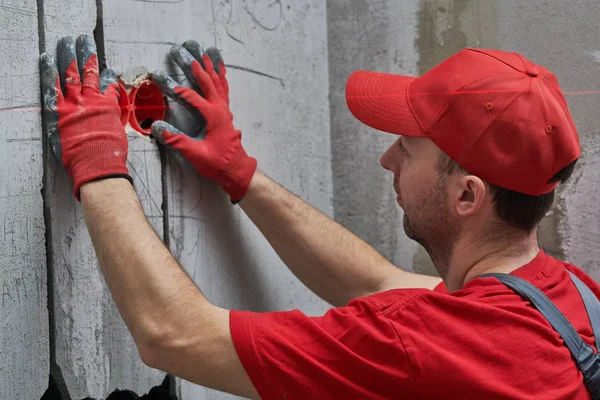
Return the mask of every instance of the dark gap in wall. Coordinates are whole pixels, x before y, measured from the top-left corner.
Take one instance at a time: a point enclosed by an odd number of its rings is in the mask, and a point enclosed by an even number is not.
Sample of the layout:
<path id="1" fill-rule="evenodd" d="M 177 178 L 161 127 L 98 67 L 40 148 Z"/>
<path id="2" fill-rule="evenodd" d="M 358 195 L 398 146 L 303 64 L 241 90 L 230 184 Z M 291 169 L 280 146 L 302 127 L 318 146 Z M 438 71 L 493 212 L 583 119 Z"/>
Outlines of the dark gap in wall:
<path id="1" fill-rule="evenodd" d="M 45 35 L 44 12 L 44 7 L 43 0 L 37 0 L 38 34 L 38 43 L 40 55 L 46 51 L 45 46 Z"/>
<path id="2" fill-rule="evenodd" d="M 117 390 L 110 395 L 106 400 L 121 400 L 135 399 L 160 400 L 177 400 L 176 393 L 176 384 L 175 377 L 167 374 L 162 384 L 151 389 L 147 395 L 140 397 L 133 392 L 128 390 L 121 391 Z M 93 34 L 97 49 L 98 62 L 100 71 L 101 72 L 107 68 L 107 62 L 105 44 L 104 24 L 103 13 L 103 0 L 96 0 L 96 25 Z M 162 205 L 161 206 L 163 217 L 163 238 L 165 244 L 169 249 L 169 230 L 168 207 L 167 184 L 166 168 L 167 160 L 166 150 L 163 146 L 159 146 L 159 150 L 161 165 Z"/>
<path id="3" fill-rule="evenodd" d="M 163 241 L 168 250 L 171 251 L 170 240 L 170 223 L 169 214 L 168 177 L 167 170 L 170 158 L 169 152 L 166 147 L 158 143 L 157 143 L 159 152 L 161 168 L 161 179 L 162 199 L 161 208 L 163 220 Z M 177 391 L 176 378 L 171 375 L 167 375 L 163 384 L 164 385 L 168 382 L 169 388 L 168 393 L 173 399 L 177 399 Z"/>
<path id="4" fill-rule="evenodd" d="M 167 174 L 166 170 L 168 163 L 168 154 L 165 146 L 159 145 L 158 147 L 159 151 L 161 167 L 162 202 L 161 207 L 163 218 L 163 241 L 166 247 L 170 250 L 169 218 L 168 195 Z M 168 375 L 163 383 L 163 386 L 168 379 L 169 389 L 168 393 L 173 399 L 177 399 L 176 392 L 176 381 L 174 376 Z"/>
<path id="5" fill-rule="evenodd" d="M 167 150 L 163 145 L 158 145 L 161 165 L 161 175 L 162 197 L 162 202 L 161 206 L 163 218 L 163 240 L 167 248 L 170 250 L 169 219 L 168 194 L 167 175 L 166 170 L 168 162 L 168 157 Z"/>
<path id="6" fill-rule="evenodd" d="M 130 390 L 120 390 L 118 389 L 112 392 L 105 400 L 179 400 L 177 396 L 173 394 L 175 391 L 175 383 L 173 378 L 168 374 L 160 385 L 152 388 L 148 393 L 141 396 Z M 62 393 L 67 388 L 60 388 L 60 385 L 51 376 L 48 389 L 41 398 L 40 400 L 66 400 L 67 398 Z M 82 400 L 95 400 L 95 399 L 88 397 Z"/>
<path id="7" fill-rule="evenodd" d="M 41 117 L 43 102 L 40 79 L 40 117 L 42 121 L 42 153 L 43 170 L 41 194 L 43 203 L 43 212 L 45 231 L 46 265 L 47 275 L 47 302 L 49 329 L 49 387 L 41 398 L 45 400 L 71 400 L 59 367 L 56 361 L 56 332 L 54 292 L 54 270 L 52 260 L 52 246 L 51 235 L 52 231 L 51 220 L 51 213 L 48 199 L 50 187 L 49 167 L 51 154 L 49 141 L 45 134 L 47 128 L 44 121 Z M 37 0 L 38 36 L 38 45 L 40 55 L 46 51 L 45 38 L 44 0 Z"/>
<path id="8" fill-rule="evenodd" d="M 59 367 L 56 360 L 56 330 L 54 288 L 54 269 L 52 261 L 52 241 L 51 212 L 49 203 L 50 189 L 50 176 L 49 169 L 52 164 L 50 144 L 46 134 L 47 128 L 42 118 L 43 173 L 41 195 L 42 195 L 45 233 L 46 258 L 47 274 L 47 303 L 49 323 L 49 362 L 50 366 L 48 387 L 42 396 L 40 400 L 72 400 Z M 178 400 L 176 393 L 176 382 L 174 377 L 167 374 L 161 385 L 152 388 L 147 394 L 140 396 L 131 391 L 125 390 L 116 390 L 105 399 L 107 400 L 125 400 L 129 399 L 152 400 Z M 102 0 L 96 0 L 97 12 L 97 22 L 94 32 L 94 37 L 97 47 L 100 70 L 107 68 L 104 38 Z M 163 199 L 162 209 L 165 217 L 163 224 L 165 243 L 169 246 L 168 225 L 168 206 L 166 192 L 166 176 L 165 172 L 166 158 L 165 150 L 161 147 L 160 151 L 162 171 Z M 38 45 L 40 55 L 46 51 L 44 11 L 44 0 L 37 0 L 38 34 Z M 43 101 L 40 80 L 40 103 L 43 108 Z M 42 109 L 40 106 L 40 119 Z"/>
<path id="9" fill-rule="evenodd" d="M 71 399 L 68 393 L 68 391 L 60 373 L 58 370 L 58 374 L 51 373 L 50 375 L 48 388 L 41 398 L 40 400 L 69 400 Z M 54 379 L 57 374 L 62 379 Z"/>
<path id="10" fill-rule="evenodd" d="M 174 385 L 170 376 L 168 374 L 160 385 L 153 388 L 146 394 L 139 397 L 135 392 L 127 390 L 116 390 L 108 396 L 105 400 L 179 400 L 176 396 L 171 394 L 174 390 Z M 85 400 L 96 400 L 91 398 L 84 399 Z"/>
<path id="11" fill-rule="evenodd" d="M 107 68 L 104 36 L 103 17 L 103 7 L 102 0 L 96 0 L 97 13 L 96 24 L 94 31 L 93 30 L 94 39 L 96 43 L 99 68 L 100 72 L 101 72 Z"/>
<path id="12" fill-rule="evenodd" d="M 169 387 L 168 389 L 169 395 L 173 397 L 173 399 L 177 400 L 181 399 L 181 386 L 178 387 L 176 384 L 176 380 L 175 376 L 171 375 L 167 375 L 166 379 L 168 379 Z"/>

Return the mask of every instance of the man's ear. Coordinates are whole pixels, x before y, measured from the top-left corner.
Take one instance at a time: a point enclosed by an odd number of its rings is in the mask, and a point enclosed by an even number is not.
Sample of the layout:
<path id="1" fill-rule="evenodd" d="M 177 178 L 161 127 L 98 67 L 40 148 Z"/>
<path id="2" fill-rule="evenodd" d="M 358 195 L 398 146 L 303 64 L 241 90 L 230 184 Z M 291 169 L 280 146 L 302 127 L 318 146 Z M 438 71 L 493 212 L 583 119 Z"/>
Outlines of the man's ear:
<path id="1" fill-rule="evenodd" d="M 452 186 L 453 186 L 451 194 L 453 197 L 454 207 L 458 215 L 463 217 L 475 214 L 480 210 L 485 203 L 488 192 L 488 188 L 484 181 L 478 177 L 473 175 L 467 175 L 457 174 L 452 181 Z"/>

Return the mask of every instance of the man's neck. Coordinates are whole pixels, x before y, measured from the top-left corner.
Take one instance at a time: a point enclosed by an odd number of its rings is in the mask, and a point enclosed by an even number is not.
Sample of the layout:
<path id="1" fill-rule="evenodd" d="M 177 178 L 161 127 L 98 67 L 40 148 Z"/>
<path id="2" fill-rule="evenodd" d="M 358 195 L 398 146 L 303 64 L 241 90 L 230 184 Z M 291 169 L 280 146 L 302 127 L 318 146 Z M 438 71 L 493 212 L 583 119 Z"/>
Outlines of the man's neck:
<path id="1" fill-rule="evenodd" d="M 505 240 L 490 241 L 482 238 L 474 239 L 466 236 L 458 240 L 451 257 L 447 275 L 444 281 L 449 292 L 461 289 L 464 284 L 480 275 L 493 272 L 502 273 L 509 273 L 532 261 L 539 254 L 536 231 L 528 235 L 517 234 L 512 238 Z"/>

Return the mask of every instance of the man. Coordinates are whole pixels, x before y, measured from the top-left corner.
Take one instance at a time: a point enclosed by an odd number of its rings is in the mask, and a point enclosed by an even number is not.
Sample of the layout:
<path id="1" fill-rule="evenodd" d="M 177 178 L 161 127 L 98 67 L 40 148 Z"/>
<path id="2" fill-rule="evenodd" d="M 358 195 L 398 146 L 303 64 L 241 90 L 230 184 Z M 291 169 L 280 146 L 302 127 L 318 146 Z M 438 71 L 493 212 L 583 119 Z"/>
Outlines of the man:
<path id="1" fill-rule="evenodd" d="M 576 130 L 555 76 L 517 54 L 473 49 L 461 51 L 420 78 L 365 72 L 352 74 L 346 87 L 349 108 L 358 119 L 377 129 L 401 135 L 380 159 L 383 167 L 393 173 L 398 203 L 405 211 L 404 230 L 428 250 L 442 279 L 404 272 L 384 259 L 373 248 L 266 177 L 241 145 L 241 133 L 233 127 L 225 67 L 217 50 L 202 51 L 195 41 L 174 47 L 170 53 L 195 89 L 183 88 L 159 70 L 153 78 L 166 94 L 201 115 L 206 127 L 200 138 L 193 138 L 162 121 L 153 123 L 152 136 L 190 161 L 201 175 L 214 179 L 249 216 L 298 278 L 334 307 L 324 317 L 310 318 L 298 311 L 267 313 L 228 311 L 212 305 L 194 285 L 152 229 L 142 211 L 126 167 L 127 139 L 119 120 L 116 74 L 108 69 L 99 74 L 94 44 L 86 35 L 76 41 L 65 37 L 58 44 L 58 71 L 49 55 L 41 55 L 45 126 L 56 154 L 71 175 L 107 284 L 146 364 L 202 385 L 251 398 L 284 399 L 313 397 L 321 399 L 473 398 L 552 399 L 590 399 L 581 371 L 558 332 L 532 304 L 489 273 L 502 273 L 531 282 L 554 302 L 586 344 L 578 347 L 594 348 L 594 335 L 582 300 L 567 271 L 576 275 L 599 296 L 600 287 L 576 267 L 553 259 L 537 248 L 536 227 L 551 205 L 556 184 L 567 180 L 580 153 Z"/>

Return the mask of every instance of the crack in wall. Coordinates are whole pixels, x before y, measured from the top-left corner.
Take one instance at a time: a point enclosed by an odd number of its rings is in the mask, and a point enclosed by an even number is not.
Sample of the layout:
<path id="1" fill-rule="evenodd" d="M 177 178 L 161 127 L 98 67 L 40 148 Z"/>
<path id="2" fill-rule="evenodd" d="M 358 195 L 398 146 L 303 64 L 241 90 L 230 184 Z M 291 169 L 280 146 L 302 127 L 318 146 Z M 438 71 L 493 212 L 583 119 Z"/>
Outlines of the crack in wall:
<path id="1" fill-rule="evenodd" d="M 42 195 L 45 232 L 46 263 L 47 275 L 47 302 L 49 326 L 49 362 L 50 366 L 48 387 L 42 396 L 40 400 L 72 400 L 56 357 L 56 323 L 54 289 L 55 285 L 54 276 L 54 266 L 52 260 L 53 249 L 52 242 L 52 227 L 50 201 L 49 203 L 51 179 L 49 170 L 53 165 L 50 144 L 46 135 L 47 127 L 42 117 L 43 105 L 43 100 L 40 80 L 40 114 L 42 129 L 42 141 L 43 151 L 42 155 L 43 169 L 41 197 Z M 114 390 L 105 400 L 125 400 L 129 399 L 160 400 L 178 400 L 176 393 L 176 379 L 170 375 L 166 375 L 162 383 L 152 388 L 147 394 L 140 396 L 130 390 Z M 103 11 L 102 0 L 96 0 L 97 14 L 96 25 L 93 33 L 97 48 L 98 60 L 100 71 L 107 68 L 104 34 Z M 169 246 L 168 226 L 168 202 L 165 167 L 166 163 L 166 156 L 161 148 L 161 182 L 163 189 L 163 200 L 162 209 L 164 218 L 163 223 L 165 245 Z M 46 49 L 44 0 L 37 0 L 38 32 L 38 48 L 40 56 Z M 94 400 L 90 398 L 86 400 Z"/>
<path id="2" fill-rule="evenodd" d="M 107 68 L 106 56 L 104 34 L 103 11 L 103 5 L 102 0 L 96 0 L 96 6 L 97 10 L 96 15 L 96 25 L 93 34 L 97 49 L 97 56 L 99 67 L 99 71 L 101 72 Z"/>
<path id="3" fill-rule="evenodd" d="M 179 400 L 177 396 L 174 394 L 175 388 L 175 383 L 173 378 L 169 375 L 167 375 L 161 384 L 150 389 L 148 393 L 140 396 L 134 392 L 129 390 L 121 390 L 117 389 L 108 395 L 105 400 Z M 57 381 L 53 380 L 51 375 L 48 389 L 41 398 L 40 400 L 66 400 Z M 88 397 L 81 400 L 96 400 L 96 399 Z"/>
<path id="4" fill-rule="evenodd" d="M 164 146 L 158 145 L 159 151 L 161 170 L 162 201 L 161 208 L 163 219 L 163 241 L 166 247 L 170 250 L 169 221 L 168 193 L 167 174 L 166 170 L 168 163 L 168 157 L 166 148 Z"/>
<path id="5" fill-rule="evenodd" d="M 49 394 L 53 396 L 47 399 L 58 398 L 62 400 L 71 400 L 60 369 L 56 361 L 56 331 L 54 288 L 54 270 L 52 260 L 52 245 L 51 236 L 52 230 L 50 206 L 48 201 L 50 181 L 49 170 L 50 160 L 51 154 L 49 141 L 45 133 L 47 129 L 44 119 L 42 118 L 43 104 L 43 100 L 40 79 L 40 115 L 42 130 L 42 155 L 43 169 L 41 194 L 42 198 L 45 235 L 46 262 L 47 280 L 47 302 L 49 329 L 49 386 L 42 398 L 43 400 Z M 38 34 L 38 38 L 39 54 L 46 52 L 45 38 L 44 7 L 44 0 L 37 0 Z"/>

